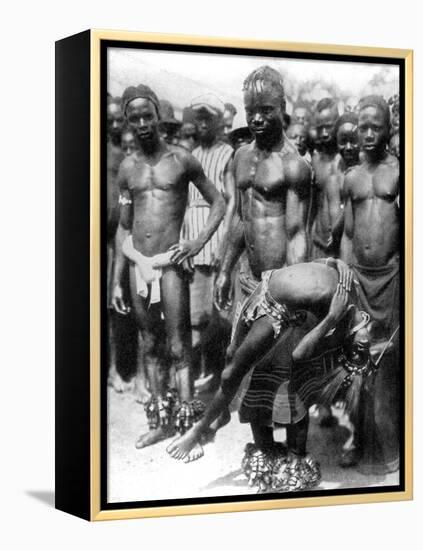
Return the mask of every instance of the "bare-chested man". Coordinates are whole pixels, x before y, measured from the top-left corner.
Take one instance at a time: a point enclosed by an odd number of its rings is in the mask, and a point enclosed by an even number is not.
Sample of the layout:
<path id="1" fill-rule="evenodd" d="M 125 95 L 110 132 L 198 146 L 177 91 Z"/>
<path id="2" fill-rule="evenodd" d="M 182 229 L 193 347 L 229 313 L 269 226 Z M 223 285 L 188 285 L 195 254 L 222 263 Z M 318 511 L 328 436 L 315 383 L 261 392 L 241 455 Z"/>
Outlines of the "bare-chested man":
<path id="1" fill-rule="evenodd" d="M 221 308 L 227 303 L 230 284 L 230 273 L 236 260 L 245 247 L 253 278 L 258 283 L 264 271 L 303 261 L 307 255 L 305 222 L 308 204 L 311 170 L 307 163 L 303 160 L 294 146 L 286 139 L 282 129 L 285 101 L 283 84 L 280 74 L 272 68 L 265 66 L 252 72 L 244 82 L 244 102 L 248 127 L 255 138 L 253 142 L 238 149 L 234 159 L 234 172 L 236 188 L 239 194 L 239 211 L 233 217 L 228 244 L 216 286 L 216 301 Z"/>
<path id="2" fill-rule="evenodd" d="M 305 261 L 307 254 L 306 221 L 311 181 L 311 167 L 299 154 L 294 145 L 287 140 L 283 131 L 283 116 L 285 108 L 285 97 L 282 79 L 277 71 L 265 65 L 252 72 L 244 82 L 243 90 L 247 124 L 254 138 L 252 143 L 242 147 L 237 151 L 234 160 L 234 177 L 239 199 L 238 209 L 233 216 L 227 247 L 215 288 L 215 298 L 218 308 L 228 307 L 232 270 L 241 253 L 245 250 L 249 266 L 247 272 L 241 270 L 239 281 L 245 298 L 259 285 L 263 273 L 269 270 Z"/>
<path id="3" fill-rule="evenodd" d="M 120 314 L 127 311 L 121 283 L 125 255 L 130 258 L 130 286 L 132 307 L 143 339 L 145 363 L 152 399 L 146 408 L 150 431 L 140 437 L 136 444 L 138 448 L 150 445 L 174 432 L 175 400 L 182 402 L 185 415 L 189 413 L 187 406 L 192 394 L 191 371 L 191 348 L 189 314 L 189 288 L 182 267 L 182 263 L 199 252 L 215 231 L 224 214 L 225 208 L 224 200 L 205 176 L 200 164 L 191 154 L 182 148 L 170 146 L 159 137 L 160 108 L 156 94 L 147 86 L 139 85 L 125 89 L 122 100 L 124 114 L 128 123 L 135 133 L 139 149 L 121 164 L 118 177 L 120 192 L 120 221 L 116 237 L 116 258 L 114 274 L 113 306 Z M 194 184 L 211 206 L 207 223 L 195 241 L 178 242 L 186 207 L 189 181 Z M 178 395 L 167 389 L 173 385 Z M 162 317 L 164 318 L 164 335 Z"/>
<path id="4" fill-rule="evenodd" d="M 118 202 L 119 194 L 117 179 L 118 170 L 124 156 L 121 146 L 121 136 L 124 123 L 124 118 L 121 107 L 121 98 L 108 96 L 107 115 L 108 140 L 107 147 L 107 260 L 108 264 L 107 277 L 108 307 L 111 308 L 112 276 L 114 257 L 114 241 L 119 219 L 119 206 Z M 117 350 L 120 346 L 120 340 L 116 337 L 120 332 L 120 325 L 127 322 L 109 308 L 108 327 L 109 331 L 109 369 L 108 382 L 118 393 L 130 389 L 130 383 L 122 378 L 118 371 L 118 361 L 121 357 Z"/>
<path id="5" fill-rule="evenodd" d="M 339 218 L 342 206 L 340 183 L 341 170 L 339 165 L 341 160 L 337 147 L 336 134 L 336 124 L 339 116 L 336 102 L 331 98 L 324 98 L 317 103 L 315 116 L 317 135 L 319 142 L 319 151 L 315 152 L 312 161 L 315 180 L 311 218 L 311 249 L 310 253 L 311 259 L 324 257 L 333 254 L 329 247 L 331 240 L 331 232 Z"/>
<path id="6" fill-rule="evenodd" d="M 399 191 L 399 164 L 397 159 L 387 151 L 390 126 L 390 115 L 387 103 L 379 96 L 368 96 L 360 100 L 359 107 L 358 134 L 363 156 L 362 162 L 347 173 L 344 185 L 346 198 L 344 235 L 347 239 L 350 250 L 351 263 L 360 287 L 359 296 L 363 307 L 372 316 L 372 341 L 385 340 L 396 334 L 399 324 L 399 262 L 400 230 L 398 201 Z M 399 390 L 399 358 L 397 352 L 397 341 L 394 337 L 394 346 L 390 353 L 385 354 L 377 379 L 375 397 L 375 408 L 376 422 L 383 433 L 383 455 L 382 460 L 389 471 L 398 468 L 400 423 L 399 418 L 400 395 Z M 357 454 L 363 450 L 358 448 Z"/>
<path id="7" fill-rule="evenodd" d="M 339 255 L 347 263 L 349 263 L 348 252 L 348 246 L 345 247 L 341 241 L 344 227 L 344 204 L 345 200 L 344 185 L 344 179 L 347 171 L 359 163 L 360 146 L 358 140 L 358 115 L 353 112 L 346 112 L 338 119 L 335 129 L 338 152 L 341 158 L 338 164 L 338 171 L 333 177 L 334 179 L 333 186 L 339 190 L 341 201 L 341 209 L 338 219 L 332 228 L 332 235 L 328 243 L 328 248 L 332 251 L 334 255 Z"/>

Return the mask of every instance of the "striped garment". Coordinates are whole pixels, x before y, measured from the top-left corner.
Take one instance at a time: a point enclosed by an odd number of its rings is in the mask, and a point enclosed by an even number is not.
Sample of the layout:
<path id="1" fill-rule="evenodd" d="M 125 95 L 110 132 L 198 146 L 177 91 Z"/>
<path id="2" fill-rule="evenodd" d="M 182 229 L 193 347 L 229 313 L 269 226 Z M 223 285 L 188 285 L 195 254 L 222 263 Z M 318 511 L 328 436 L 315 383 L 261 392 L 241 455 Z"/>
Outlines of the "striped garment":
<path id="1" fill-rule="evenodd" d="M 233 154 L 233 148 L 229 145 L 223 142 L 219 142 L 207 150 L 201 146 L 195 148 L 192 153 L 200 162 L 206 175 L 216 187 L 219 192 L 224 192 L 224 175 L 225 169 L 229 161 Z M 208 204 L 194 185 L 190 183 L 188 208 L 185 219 L 184 237 L 189 240 L 196 239 L 206 224 L 210 209 Z M 205 246 L 193 260 L 195 265 L 211 265 L 212 256 L 216 251 L 222 237 L 223 225 L 222 222 L 219 227 Z"/>

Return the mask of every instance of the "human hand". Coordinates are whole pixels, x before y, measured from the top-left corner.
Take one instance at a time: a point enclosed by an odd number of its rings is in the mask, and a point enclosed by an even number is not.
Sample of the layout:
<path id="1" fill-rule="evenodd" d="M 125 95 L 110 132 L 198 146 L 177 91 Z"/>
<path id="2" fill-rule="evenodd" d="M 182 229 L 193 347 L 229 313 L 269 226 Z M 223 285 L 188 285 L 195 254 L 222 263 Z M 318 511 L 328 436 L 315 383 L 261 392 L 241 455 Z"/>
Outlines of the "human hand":
<path id="1" fill-rule="evenodd" d="M 188 241 L 182 241 L 179 243 L 172 246 L 169 250 L 175 251 L 171 258 L 172 262 L 179 265 L 183 263 L 187 259 L 195 256 L 201 251 L 202 247 L 202 243 L 196 240 L 192 240 Z"/>
<path id="2" fill-rule="evenodd" d="M 130 312 L 130 308 L 125 302 L 123 296 L 123 290 L 121 284 L 116 284 L 113 289 L 111 302 L 113 307 L 118 314 L 126 315 Z"/>
<path id="3" fill-rule="evenodd" d="M 229 297 L 231 282 L 229 275 L 225 272 L 221 272 L 218 276 L 215 284 L 214 293 L 214 302 L 218 310 L 221 311 L 229 308 L 232 303 Z"/>
<path id="4" fill-rule="evenodd" d="M 336 290 L 332 298 L 328 314 L 328 316 L 334 324 L 338 322 L 342 317 L 345 313 L 347 309 L 348 303 L 348 293 L 346 289 L 339 282 L 337 286 Z"/>
<path id="5" fill-rule="evenodd" d="M 353 272 L 346 263 L 339 259 L 336 259 L 336 266 L 339 276 L 339 282 L 348 292 L 351 290 L 353 279 Z"/>

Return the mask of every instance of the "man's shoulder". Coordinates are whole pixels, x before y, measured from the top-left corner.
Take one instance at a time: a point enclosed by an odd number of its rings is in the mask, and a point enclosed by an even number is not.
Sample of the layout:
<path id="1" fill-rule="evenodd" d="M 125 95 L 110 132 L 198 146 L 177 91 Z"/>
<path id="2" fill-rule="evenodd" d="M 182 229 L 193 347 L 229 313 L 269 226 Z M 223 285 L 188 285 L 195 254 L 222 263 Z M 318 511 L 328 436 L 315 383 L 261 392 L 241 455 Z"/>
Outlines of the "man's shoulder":
<path id="1" fill-rule="evenodd" d="M 399 170 L 399 161 L 397 157 L 393 155 L 389 152 L 387 152 L 387 154 L 384 160 L 383 164 L 384 164 L 390 168 L 394 169 Z"/>
<path id="2" fill-rule="evenodd" d="M 238 150 L 235 151 L 234 155 L 234 159 L 235 163 L 237 163 L 241 160 L 246 158 L 252 155 L 254 148 L 254 142 L 241 146 Z"/>
<path id="3" fill-rule="evenodd" d="M 128 156 L 125 156 L 120 164 L 120 171 L 126 173 L 132 169 L 138 161 L 138 156 L 137 152 L 135 152 Z"/>
<path id="4" fill-rule="evenodd" d="M 361 164 L 357 164 L 346 169 L 344 176 L 344 190 L 347 192 L 351 187 L 360 182 L 362 178 L 363 174 L 363 167 Z"/>
<path id="5" fill-rule="evenodd" d="M 172 155 L 179 161 L 184 164 L 194 160 L 194 155 L 186 149 L 178 145 L 168 145 L 167 148 L 168 149 L 167 154 L 171 154 Z"/>
<path id="6" fill-rule="evenodd" d="M 301 156 L 296 149 L 292 150 L 290 149 L 283 155 L 285 177 L 294 183 L 299 182 L 311 182 L 312 169 L 310 163 Z"/>

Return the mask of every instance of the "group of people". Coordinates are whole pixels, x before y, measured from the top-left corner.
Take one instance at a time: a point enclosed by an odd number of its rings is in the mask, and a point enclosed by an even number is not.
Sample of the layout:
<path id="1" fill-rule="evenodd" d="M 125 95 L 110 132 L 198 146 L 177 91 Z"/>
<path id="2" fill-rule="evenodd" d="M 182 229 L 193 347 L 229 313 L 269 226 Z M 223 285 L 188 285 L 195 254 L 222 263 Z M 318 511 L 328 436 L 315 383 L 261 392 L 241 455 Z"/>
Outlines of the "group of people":
<path id="1" fill-rule="evenodd" d="M 171 457 L 188 462 L 199 459 L 220 428 L 231 420 L 231 411 L 238 409 L 240 421 L 251 425 L 253 442 L 246 445 L 241 466 L 251 485 L 262 491 L 306 490 L 319 484 L 319 464 L 307 451 L 310 406 L 318 406 L 321 426 L 333 426 L 332 405 L 341 402 L 350 418 L 352 436 L 338 459 L 343 467 L 369 468 L 379 473 L 395 472 L 399 467 L 400 443 L 401 368 L 399 350 L 400 294 L 399 99 L 370 95 L 345 102 L 342 115 L 338 98 L 326 97 L 312 105 L 296 104 L 288 116 L 283 80 L 278 70 L 262 65 L 246 77 L 242 90 L 247 126 L 233 129 L 236 108 L 210 93 L 193 99 L 177 121 L 171 103 L 160 99 L 146 83 L 126 88 L 120 98 L 108 96 L 107 198 L 108 224 L 109 384 L 118 392 L 134 387 L 136 399 L 143 403 L 149 429 L 135 442 L 138 449 L 173 437 L 166 450 Z M 120 364 L 131 347 L 134 370 L 123 373 Z M 275 442 L 273 432 L 278 425 L 286 428 L 286 443 Z"/>

